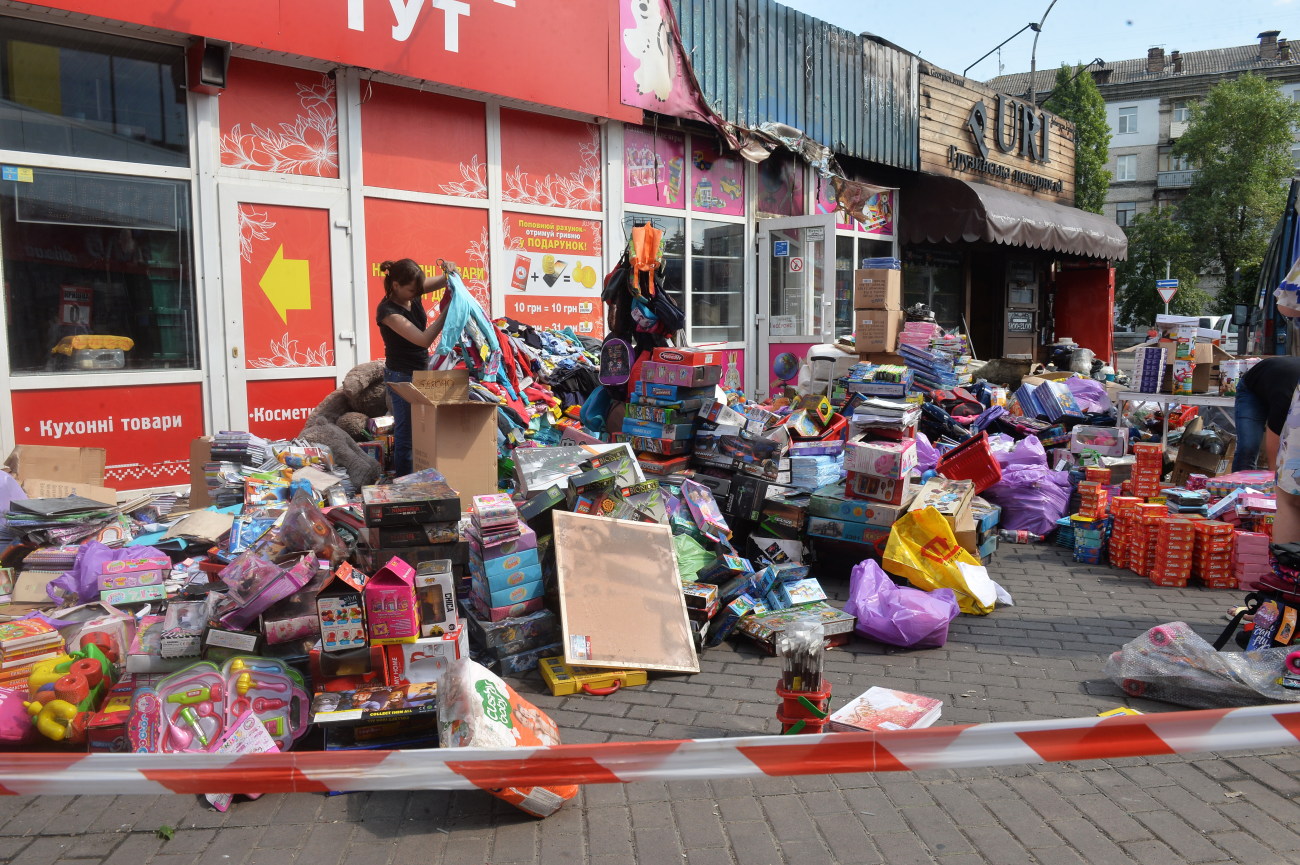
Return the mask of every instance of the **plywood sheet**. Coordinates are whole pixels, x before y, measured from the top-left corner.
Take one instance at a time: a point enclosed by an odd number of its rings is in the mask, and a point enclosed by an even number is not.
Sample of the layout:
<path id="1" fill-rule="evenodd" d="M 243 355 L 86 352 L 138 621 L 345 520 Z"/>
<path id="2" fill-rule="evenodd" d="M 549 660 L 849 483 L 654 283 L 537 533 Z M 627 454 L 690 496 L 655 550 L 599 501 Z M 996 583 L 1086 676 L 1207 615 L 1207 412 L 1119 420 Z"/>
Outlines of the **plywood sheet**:
<path id="1" fill-rule="evenodd" d="M 572 665 L 696 673 L 699 667 L 680 583 L 671 531 L 666 525 L 616 520 L 558 511 L 554 516 L 554 534 L 565 661 Z"/>

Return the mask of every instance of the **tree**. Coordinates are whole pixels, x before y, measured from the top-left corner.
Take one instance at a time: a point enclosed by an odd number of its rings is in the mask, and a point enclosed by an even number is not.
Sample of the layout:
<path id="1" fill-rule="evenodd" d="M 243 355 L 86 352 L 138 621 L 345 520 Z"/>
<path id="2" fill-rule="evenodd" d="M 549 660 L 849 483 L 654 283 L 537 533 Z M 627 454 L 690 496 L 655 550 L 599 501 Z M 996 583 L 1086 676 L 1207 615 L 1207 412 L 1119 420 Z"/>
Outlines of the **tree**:
<path id="1" fill-rule="evenodd" d="M 1072 70 L 1064 63 L 1058 70 L 1053 93 L 1044 105 L 1046 109 L 1073 123 L 1076 129 L 1075 156 L 1075 207 L 1094 213 L 1102 213 L 1109 187 L 1111 173 L 1106 169 L 1111 132 L 1106 119 L 1105 103 L 1092 77 L 1081 66 Z"/>
<path id="2" fill-rule="evenodd" d="M 1194 244 L 1223 267 L 1226 288 L 1219 293 L 1219 309 L 1230 312 L 1234 303 L 1249 301 L 1253 286 L 1232 278 L 1237 269 L 1247 270 L 1261 262 L 1272 230 L 1286 202 L 1287 182 L 1295 170 L 1289 151 L 1293 143 L 1292 125 L 1300 124 L 1300 107 L 1267 80 L 1250 73 L 1233 80 L 1212 87 L 1204 101 L 1192 105 L 1189 128 L 1174 146 L 1174 154 L 1188 157 L 1197 171 L 1181 210 Z"/>
<path id="3" fill-rule="evenodd" d="M 1170 304 L 1170 314 L 1198 315 L 1205 311 L 1211 299 L 1197 284 L 1200 259 L 1185 225 L 1169 209 L 1138 214 L 1127 229 L 1129 243 L 1127 260 L 1116 264 L 1117 297 L 1116 321 L 1140 328 L 1154 324 L 1156 315 L 1164 312 L 1164 305 L 1156 292 L 1156 280 L 1166 278 L 1167 262 L 1169 277 L 1179 279 L 1180 288 Z"/>

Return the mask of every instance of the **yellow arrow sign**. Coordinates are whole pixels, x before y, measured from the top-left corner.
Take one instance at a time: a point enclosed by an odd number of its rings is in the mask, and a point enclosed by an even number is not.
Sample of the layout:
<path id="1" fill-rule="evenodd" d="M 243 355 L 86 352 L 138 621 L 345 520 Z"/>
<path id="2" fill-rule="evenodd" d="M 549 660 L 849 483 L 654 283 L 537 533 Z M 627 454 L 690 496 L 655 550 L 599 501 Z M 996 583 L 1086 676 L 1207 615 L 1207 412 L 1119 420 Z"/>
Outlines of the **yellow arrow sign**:
<path id="1" fill-rule="evenodd" d="M 284 248 L 281 244 L 258 284 L 283 321 L 287 326 L 287 310 L 309 310 L 311 306 L 311 293 L 309 261 L 305 259 L 285 259 Z"/>

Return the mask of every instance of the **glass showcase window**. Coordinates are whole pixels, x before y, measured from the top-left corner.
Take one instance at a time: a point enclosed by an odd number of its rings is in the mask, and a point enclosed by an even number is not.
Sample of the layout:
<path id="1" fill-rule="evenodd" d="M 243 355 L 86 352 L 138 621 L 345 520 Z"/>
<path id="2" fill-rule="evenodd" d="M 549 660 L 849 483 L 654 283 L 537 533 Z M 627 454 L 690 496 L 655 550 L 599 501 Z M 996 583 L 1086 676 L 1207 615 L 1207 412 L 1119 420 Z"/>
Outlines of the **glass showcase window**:
<path id="1" fill-rule="evenodd" d="M 0 148 L 49 154 L 176 166 L 189 164 L 184 58 L 181 48 L 0 16 L 0 144 Z"/>
<path id="2" fill-rule="evenodd" d="M 185 182 L 34 168 L 30 182 L 0 183 L 0 232 L 11 371 L 20 374 L 126 369 L 198 368 L 188 188 Z"/>
<path id="3" fill-rule="evenodd" d="M 691 268 L 692 277 L 691 298 L 691 341 L 696 344 L 718 342 L 738 342 L 744 340 L 744 263 L 743 254 L 745 225 L 735 223 L 718 223 L 696 219 L 692 221 Z"/>
<path id="4" fill-rule="evenodd" d="M 626 213 L 624 219 L 624 237 L 630 240 L 633 227 L 648 223 L 663 231 L 664 279 L 667 284 L 669 294 L 682 310 L 686 311 L 684 270 L 685 266 L 685 219 L 678 217 L 667 217 L 633 213 Z"/>

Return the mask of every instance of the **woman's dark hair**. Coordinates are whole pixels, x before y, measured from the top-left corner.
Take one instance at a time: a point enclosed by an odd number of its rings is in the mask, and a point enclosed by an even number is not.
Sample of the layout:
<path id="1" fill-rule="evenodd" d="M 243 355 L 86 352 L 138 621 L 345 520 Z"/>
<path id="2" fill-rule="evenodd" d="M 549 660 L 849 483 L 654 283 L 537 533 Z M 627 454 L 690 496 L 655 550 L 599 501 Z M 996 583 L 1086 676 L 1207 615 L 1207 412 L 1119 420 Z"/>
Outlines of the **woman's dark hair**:
<path id="1" fill-rule="evenodd" d="M 386 296 L 391 296 L 394 286 L 424 280 L 424 272 L 416 262 L 408 257 L 397 261 L 385 261 L 380 264 L 380 269 L 384 276 L 384 291 Z"/>

